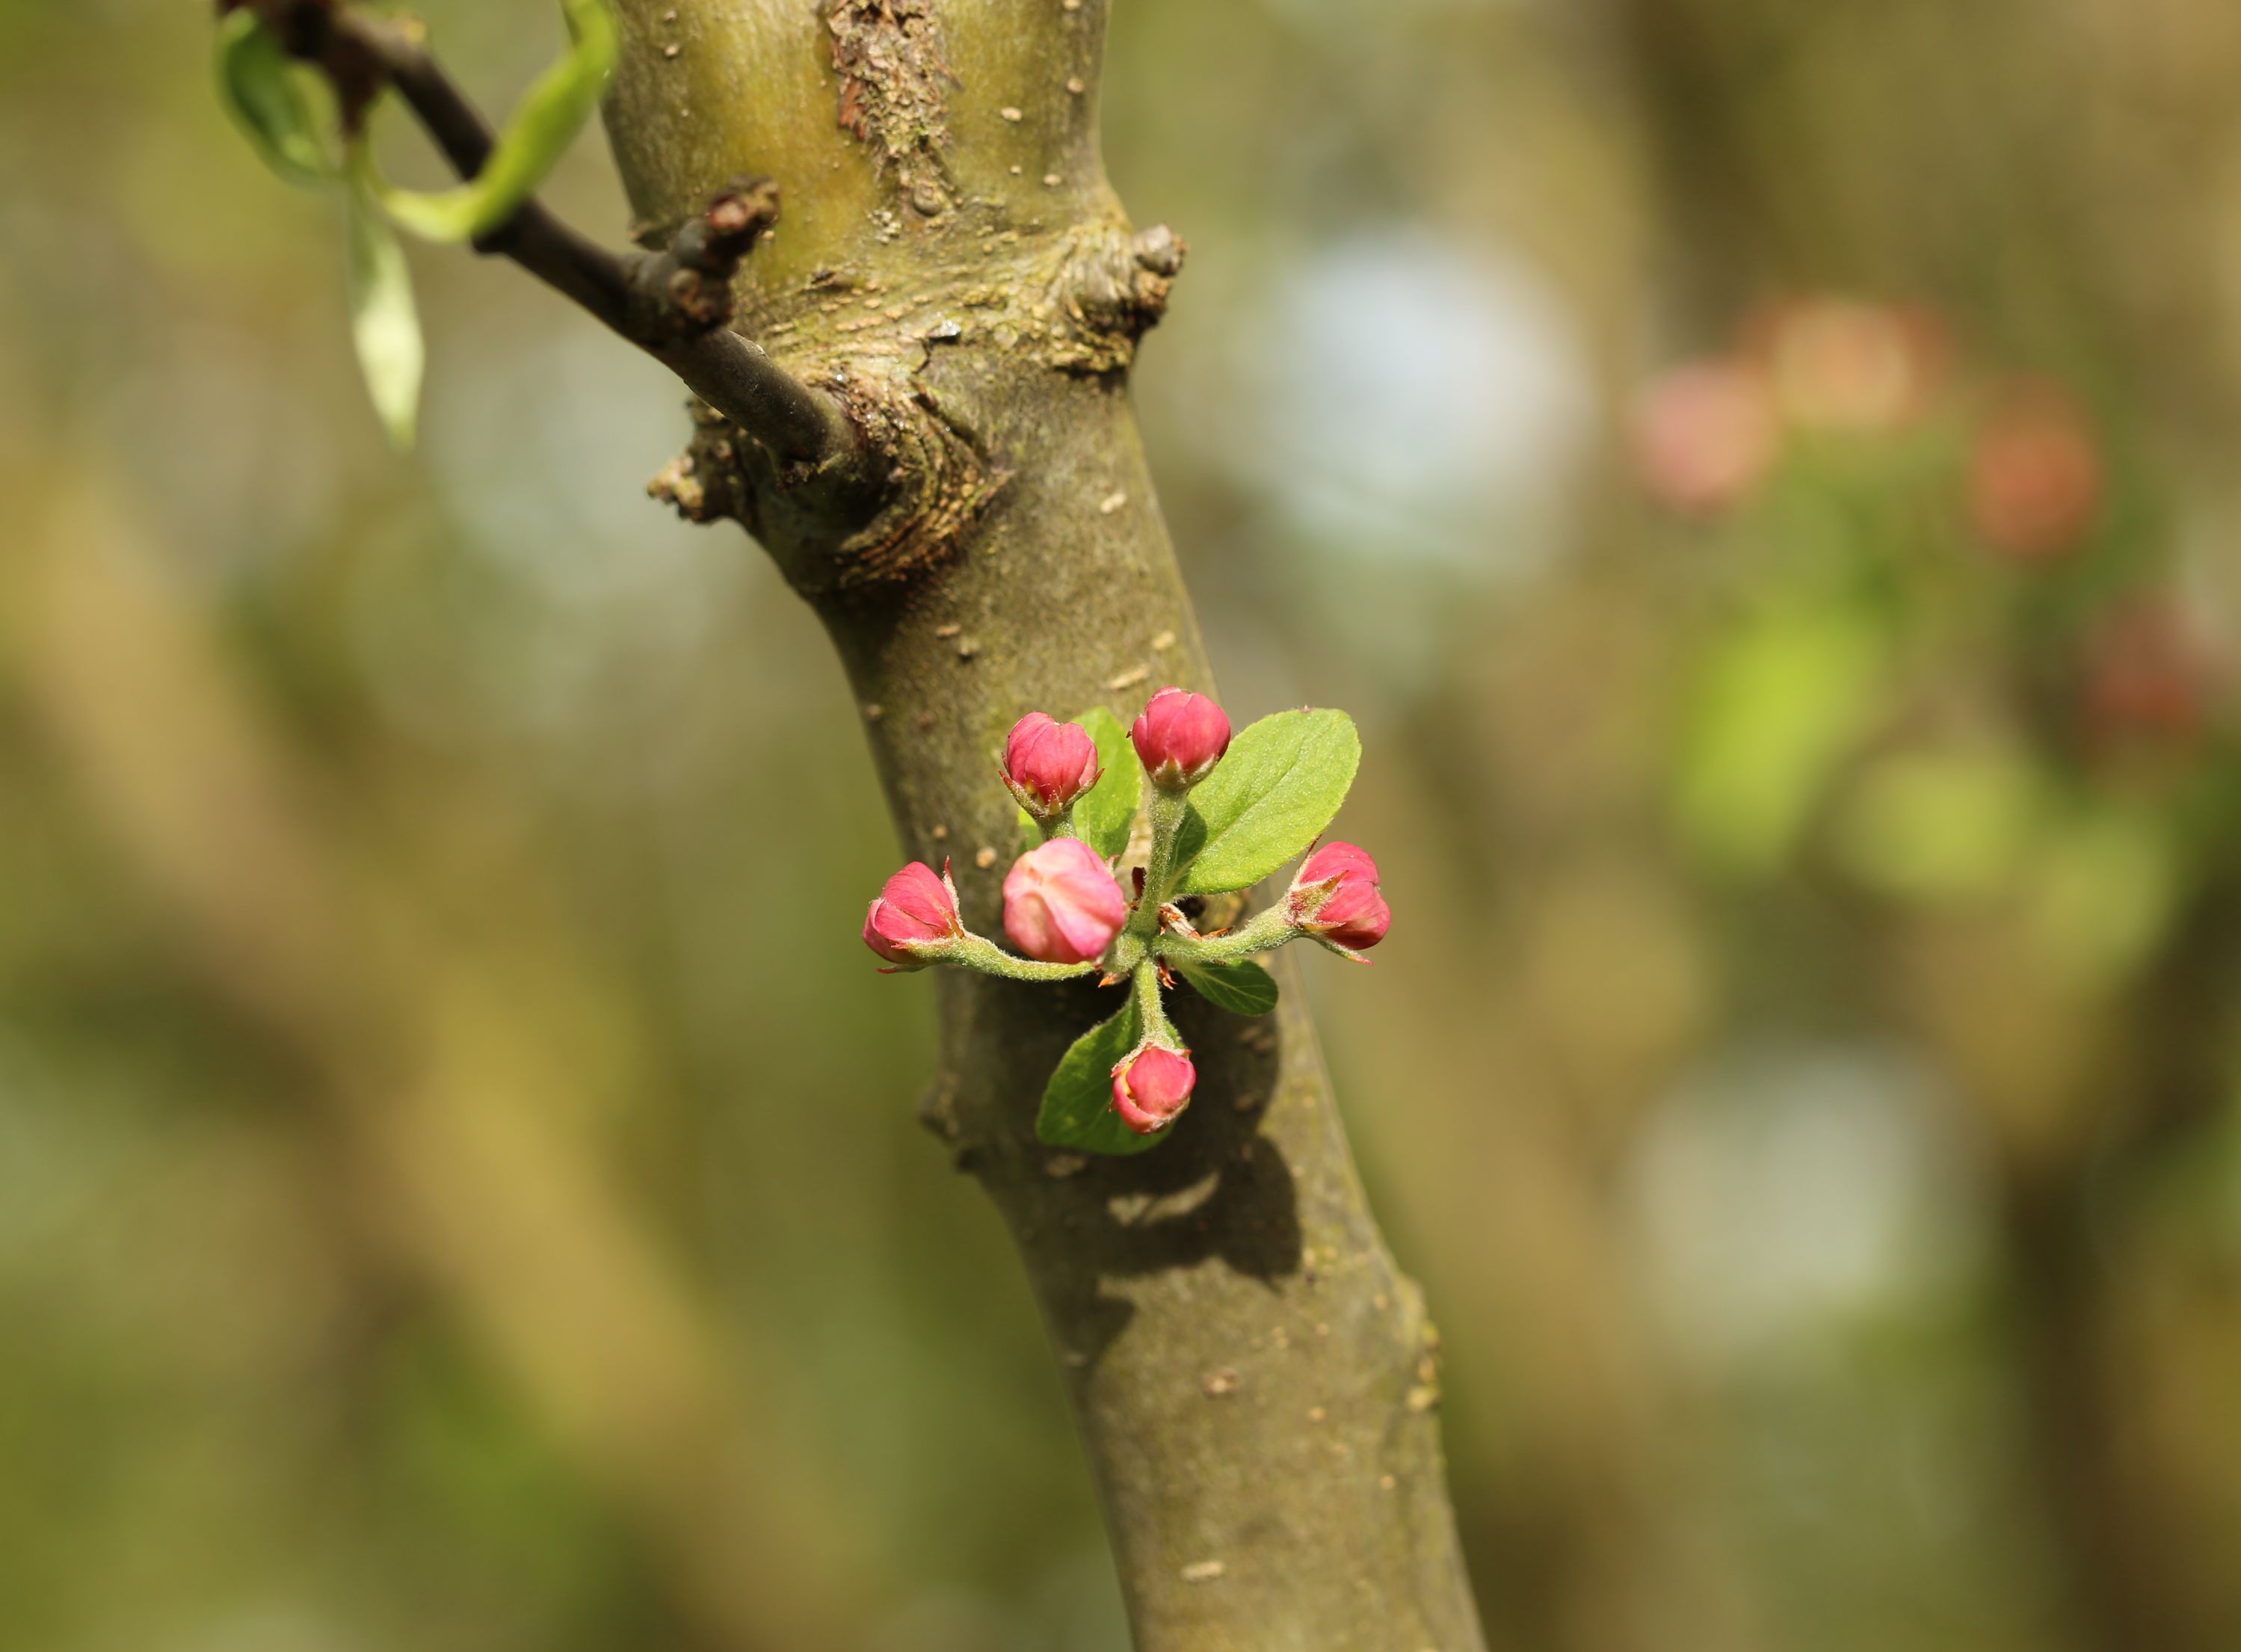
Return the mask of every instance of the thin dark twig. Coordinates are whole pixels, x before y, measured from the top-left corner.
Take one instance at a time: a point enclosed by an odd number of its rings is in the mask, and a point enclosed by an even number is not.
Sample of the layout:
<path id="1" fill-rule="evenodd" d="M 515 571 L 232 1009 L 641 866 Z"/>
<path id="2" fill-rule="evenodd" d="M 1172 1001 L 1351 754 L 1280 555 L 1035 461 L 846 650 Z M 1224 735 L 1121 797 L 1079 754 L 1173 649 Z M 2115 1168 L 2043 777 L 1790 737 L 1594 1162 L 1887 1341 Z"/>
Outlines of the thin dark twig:
<path id="1" fill-rule="evenodd" d="M 508 257 L 661 362 L 705 401 L 786 460 L 819 462 L 854 446 L 855 433 L 836 401 L 796 379 L 750 340 L 731 331 L 731 281 L 740 263 L 778 217 L 777 187 L 767 179 L 734 179 L 658 254 L 619 252 L 605 248 L 558 218 L 533 197 L 474 244 L 478 251 Z M 393 87 L 458 177 L 472 180 L 487 164 L 496 142 L 488 124 L 412 30 L 324 0 L 217 0 L 222 12 L 247 3 L 298 58 L 319 67 L 335 88 L 346 130 L 356 131 L 382 87 Z"/>

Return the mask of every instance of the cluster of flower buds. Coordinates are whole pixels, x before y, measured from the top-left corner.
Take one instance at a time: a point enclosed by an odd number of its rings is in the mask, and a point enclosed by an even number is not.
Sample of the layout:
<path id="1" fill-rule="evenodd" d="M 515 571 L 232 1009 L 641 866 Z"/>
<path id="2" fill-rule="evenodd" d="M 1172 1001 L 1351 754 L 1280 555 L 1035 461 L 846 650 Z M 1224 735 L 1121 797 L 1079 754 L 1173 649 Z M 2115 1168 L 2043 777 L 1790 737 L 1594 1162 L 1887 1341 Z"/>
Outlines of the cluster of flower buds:
<path id="1" fill-rule="evenodd" d="M 966 928 L 951 871 L 913 862 L 890 878 L 866 915 L 862 937 L 889 973 L 944 964 L 1020 980 L 1057 980 L 1091 976 L 1131 988 L 1128 1006 L 1083 1038 L 1099 1052 L 1094 1118 L 1060 1085 L 1080 1063 L 1060 1064 L 1039 1127 L 1047 1142 L 1121 1152 L 1106 1121 L 1144 1140 L 1164 1134 L 1193 1099 L 1198 1073 L 1165 1010 L 1161 993 L 1184 980 L 1234 1010 L 1273 1004 L 1274 984 L 1250 957 L 1301 937 L 1355 960 L 1383 940 L 1391 920 L 1371 856 L 1351 843 L 1312 844 L 1350 782 L 1359 748 L 1351 721 L 1332 712 L 1279 712 L 1238 736 L 1244 766 L 1209 789 L 1225 793 L 1211 812 L 1225 833 L 1221 855 L 1201 855 L 1210 829 L 1191 793 L 1219 775 L 1234 744 L 1228 717 L 1207 697 L 1170 686 L 1154 694 L 1122 739 L 1119 719 L 1098 711 L 1074 723 L 1030 712 L 1012 728 L 996 767 L 1034 839 L 1002 879 L 1002 926 L 1016 953 Z M 1244 887 L 1311 848 L 1285 895 L 1255 919 L 1201 935 L 1179 904 L 1193 896 Z M 1140 811 L 1149 817 L 1149 852 L 1122 872 Z M 1255 813 L 1264 798 L 1289 805 Z"/>

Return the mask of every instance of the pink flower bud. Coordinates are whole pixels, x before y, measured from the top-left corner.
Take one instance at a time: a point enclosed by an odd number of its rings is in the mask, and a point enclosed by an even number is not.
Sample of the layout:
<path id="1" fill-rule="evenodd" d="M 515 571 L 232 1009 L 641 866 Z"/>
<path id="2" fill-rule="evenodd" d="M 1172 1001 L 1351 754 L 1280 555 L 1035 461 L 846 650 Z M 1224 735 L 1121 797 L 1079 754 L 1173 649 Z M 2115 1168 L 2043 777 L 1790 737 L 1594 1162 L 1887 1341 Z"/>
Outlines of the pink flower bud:
<path id="1" fill-rule="evenodd" d="M 1029 814 L 1042 818 L 1062 812 L 1098 781 L 1101 772 L 1094 740 L 1080 725 L 1057 722 L 1045 712 L 1034 712 L 1020 719 L 1008 737 L 1000 772 L 1003 782 Z"/>
<path id="2" fill-rule="evenodd" d="M 1204 777 L 1226 752 L 1231 739 L 1231 724 L 1219 707 L 1207 698 L 1169 686 L 1155 693 L 1130 730 L 1131 739 L 1141 762 L 1156 784 L 1169 790 L 1187 787 Z"/>
<path id="3" fill-rule="evenodd" d="M 1286 897 L 1288 919 L 1297 927 L 1351 952 L 1366 951 L 1383 940 L 1390 926 L 1390 911 L 1380 891 L 1378 870 L 1373 859 L 1358 846 L 1335 840 L 1313 853 L 1300 869 Z"/>
<path id="4" fill-rule="evenodd" d="M 1086 843 L 1074 838 L 1054 838 L 1019 858 L 1004 881 L 1004 926 L 1008 935 L 1028 957 L 1046 962 L 1074 964 L 1093 960 L 1101 955 L 1127 920 L 1128 906 L 1107 866 Z"/>
<path id="5" fill-rule="evenodd" d="M 866 945 L 895 968 L 883 973 L 922 968 L 949 948 L 964 933 L 958 911 L 956 893 L 947 866 L 939 877 L 924 863 L 913 862 L 892 876 L 870 906 L 861 934 Z"/>
<path id="6" fill-rule="evenodd" d="M 1147 1043 L 1131 1053 L 1114 1069 L 1112 1088 L 1115 1109 L 1127 1127 L 1139 1135 L 1151 1135 L 1167 1127 L 1188 1105 L 1195 1081 L 1195 1071 L 1187 1052 L 1179 1052 Z"/>

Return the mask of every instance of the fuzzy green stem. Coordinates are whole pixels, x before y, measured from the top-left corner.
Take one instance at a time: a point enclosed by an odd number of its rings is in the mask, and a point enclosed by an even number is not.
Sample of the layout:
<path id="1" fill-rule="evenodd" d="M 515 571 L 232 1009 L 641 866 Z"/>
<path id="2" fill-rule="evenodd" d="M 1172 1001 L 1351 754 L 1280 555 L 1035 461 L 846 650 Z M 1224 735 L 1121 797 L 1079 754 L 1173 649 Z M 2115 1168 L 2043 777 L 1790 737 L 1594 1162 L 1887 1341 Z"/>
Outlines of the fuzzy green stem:
<path id="1" fill-rule="evenodd" d="M 1132 1000 L 1137 1017 L 1139 1043 L 1152 1042 L 1171 1049 L 1181 1047 L 1181 1041 L 1165 1013 L 1157 964 L 1147 957 L 1137 964 L 1132 974 Z"/>
<path id="2" fill-rule="evenodd" d="M 1162 932 L 1153 943 L 1154 953 L 1178 964 L 1215 965 L 1230 963 L 1283 946 L 1301 933 L 1289 922 L 1281 902 L 1261 913 L 1245 926 L 1223 936 L 1199 937 Z"/>
<path id="3" fill-rule="evenodd" d="M 1070 965 L 1023 960 L 1006 952 L 982 936 L 968 934 L 953 949 L 941 956 L 942 962 L 1011 980 L 1045 982 L 1074 979 L 1094 973 L 1100 967 L 1094 962 Z"/>
<path id="4" fill-rule="evenodd" d="M 1143 888 L 1110 953 L 1110 966 L 1114 973 L 1132 973 L 1152 953 L 1159 933 L 1161 910 L 1175 874 L 1176 841 L 1187 806 L 1187 795 L 1180 790 L 1154 789 L 1148 808 L 1152 835 Z"/>

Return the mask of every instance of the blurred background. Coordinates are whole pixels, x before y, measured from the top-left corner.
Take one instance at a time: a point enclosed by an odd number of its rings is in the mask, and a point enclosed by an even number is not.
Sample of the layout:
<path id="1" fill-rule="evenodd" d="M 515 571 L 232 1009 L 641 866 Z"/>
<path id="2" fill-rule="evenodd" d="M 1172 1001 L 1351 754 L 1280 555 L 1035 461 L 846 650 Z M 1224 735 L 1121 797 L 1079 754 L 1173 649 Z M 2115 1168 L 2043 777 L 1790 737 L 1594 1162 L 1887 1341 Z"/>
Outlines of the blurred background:
<path id="1" fill-rule="evenodd" d="M 2241 611 L 2241 10 L 2192 0 L 1120 0 L 1106 95 L 1109 164 L 1138 222 L 1174 224 L 1193 257 L 1137 379 L 1147 440 L 1235 714 L 1314 699 L 1356 712 L 1368 752 L 1343 832 L 1376 847 L 1399 922 L 1368 974 L 1308 964 L 1345 1107 L 1381 1213 L 1445 1332 L 1454 1488 L 1494 1639 L 1521 1652 L 2229 1652 L 2241 1643 L 2241 777 L 2231 645 Z M 840 673 L 816 625 L 743 536 L 676 523 L 642 492 L 686 433 L 672 383 L 512 269 L 415 250 L 433 362 L 418 457 L 386 451 L 348 354 L 332 204 L 277 185 L 218 111 L 199 0 L 0 0 L 0 1647 L 6 1652 L 552 1652 L 661 1646 L 918 1652 L 1121 1652 L 1120 1606 L 1052 1367 L 1005 1237 L 912 1117 L 933 1033 L 924 984 L 877 977 L 855 931 L 895 853 Z M 452 65 L 495 108 L 528 82 L 559 39 L 546 0 L 429 0 Z M 617 240 L 625 213 L 600 146 L 584 144 L 551 193 L 569 217 Z"/>

